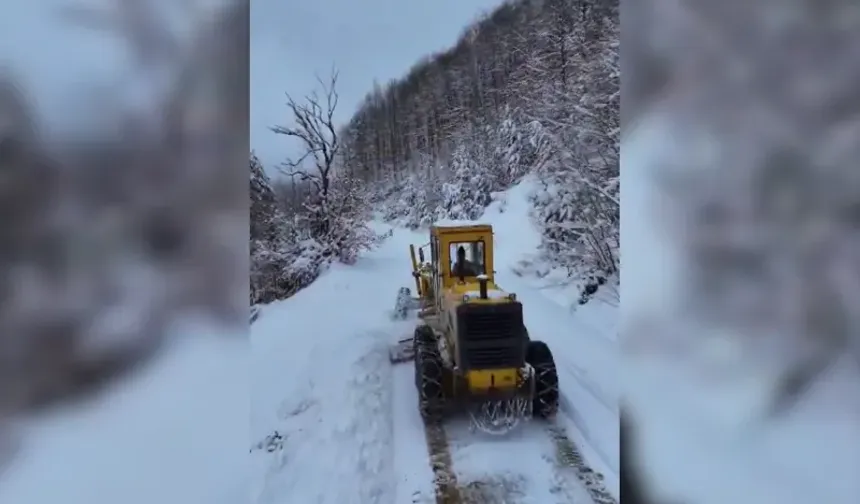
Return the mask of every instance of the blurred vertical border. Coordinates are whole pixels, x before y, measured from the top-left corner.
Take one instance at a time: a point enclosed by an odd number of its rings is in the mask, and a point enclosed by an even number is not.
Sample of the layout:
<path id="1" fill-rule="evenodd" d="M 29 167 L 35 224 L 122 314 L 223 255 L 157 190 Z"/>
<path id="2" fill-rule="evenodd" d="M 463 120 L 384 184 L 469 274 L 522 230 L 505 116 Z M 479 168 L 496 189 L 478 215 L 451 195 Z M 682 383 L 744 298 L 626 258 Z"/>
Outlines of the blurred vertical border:
<path id="1" fill-rule="evenodd" d="M 43 5 L 6 3 L 0 10 L 10 40 L 0 48 L 0 106 L 0 450 L 0 497 L 36 503 L 40 497 L 26 493 L 23 474 L 35 463 L 33 453 L 50 453 L 27 433 L 73 418 L 101 405 L 115 413 L 123 408 L 115 402 L 138 389 L 140 398 L 160 397 L 169 404 L 181 395 L 193 397 L 218 383 L 217 366 L 224 377 L 242 368 L 239 360 L 248 325 L 248 229 L 249 0 L 164 1 L 160 0 L 49 1 Z M 244 416 L 242 374 L 220 404 L 183 402 L 138 425 L 141 430 L 211 421 L 213 408 Z M 117 65 L 98 75 L 75 71 L 73 62 L 116 57 Z M 176 363 L 183 351 L 210 359 L 199 366 Z M 50 79 L 65 79 L 60 95 L 46 93 Z M 244 443 L 248 432 L 240 427 L 222 436 Z M 98 495 L 98 487 L 82 489 L 88 478 L 77 477 L 80 495 Z M 76 52 L 78 38 L 87 40 L 92 54 Z M 173 383 L 161 391 L 146 387 L 162 380 Z M 215 345 L 188 351 L 189 340 Z M 168 442 L 153 431 L 149 446 Z M 51 486 L 55 474 L 31 487 Z M 47 67 L 56 70 L 52 76 L 37 73 Z M 169 380 L 158 374 L 176 368 Z M 30 14 L 44 9 L 44 20 Z"/>
<path id="2" fill-rule="evenodd" d="M 644 487 L 659 487 L 662 495 L 684 496 L 689 504 L 721 502 L 857 502 L 860 489 L 855 476 L 860 465 L 860 311 L 860 169 L 860 5 L 853 1 L 630 0 L 622 2 L 622 220 L 622 303 L 628 409 L 622 425 L 622 503 L 643 502 Z"/>

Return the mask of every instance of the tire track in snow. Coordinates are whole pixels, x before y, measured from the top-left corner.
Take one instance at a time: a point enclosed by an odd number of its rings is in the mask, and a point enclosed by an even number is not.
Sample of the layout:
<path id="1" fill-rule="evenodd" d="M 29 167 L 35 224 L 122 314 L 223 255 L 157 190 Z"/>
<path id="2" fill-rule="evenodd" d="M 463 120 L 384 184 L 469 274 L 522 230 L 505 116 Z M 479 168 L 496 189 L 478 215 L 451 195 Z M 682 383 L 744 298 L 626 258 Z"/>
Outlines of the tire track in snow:
<path id="1" fill-rule="evenodd" d="M 617 476 L 618 471 L 612 464 L 608 453 L 606 453 L 602 444 L 593 440 L 599 437 L 588 428 L 589 424 L 582 419 L 582 415 L 578 409 L 562 389 L 560 396 L 560 402 L 559 415 L 555 418 L 556 427 L 563 430 L 566 436 L 571 437 L 564 428 L 565 424 L 576 433 L 587 445 L 587 449 L 591 450 L 590 455 L 595 456 L 600 460 L 605 468 L 613 472 L 613 476 Z M 577 452 L 582 456 L 583 447 L 578 447 Z M 576 446 L 573 440 L 569 439 L 570 443 Z"/>
<path id="2" fill-rule="evenodd" d="M 580 450 L 568 436 L 564 428 L 554 422 L 547 426 L 546 430 L 555 447 L 556 452 L 554 458 L 556 473 L 556 484 L 562 486 L 567 482 L 565 478 L 570 471 L 584 490 L 588 493 L 589 497 L 594 504 L 618 504 L 618 502 L 605 486 L 603 476 L 592 469 L 587 463 Z"/>
<path id="3" fill-rule="evenodd" d="M 454 470 L 448 438 L 442 423 L 430 423 L 424 422 L 424 428 L 431 467 L 433 472 L 433 481 L 436 504 L 459 504 L 464 503 L 459 488 L 457 476 Z"/>
<path id="4" fill-rule="evenodd" d="M 536 419 L 527 423 L 505 437 L 489 437 L 470 431 L 465 420 L 454 418 L 447 421 L 448 445 L 451 455 L 451 465 L 447 470 L 453 474 L 459 489 L 459 500 L 437 500 L 437 503 L 455 504 L 618 504 L 616 500 L 603 484 L 602 477 L 588 466 L 575 444 L 567 437 L 564 428 L 554 423 Z"/>
<path id="5" fill-rule="evenodd" d="M 551 491 L 552 464 L 549 458 L 551 443 L 538 427 L 526 424 L 509 439 L 482 436 L 469 430 L 468 421 L 457 415 L 448 418 L 441 424 L 424 423 L 418 410 L 418 397 L 415 389 L 413 364 L 409 362 L 395 366 L 395 464 L 398 474 L 397 503 L 436 504 L 584 504 L 582 499 L 546 500 L 563 496 Z M 522 464 L 522 451 L 527 446 L 530 453 L 527 464 Z M 499 461 L 512 462 L 516 467 L 508 467 Z"/>

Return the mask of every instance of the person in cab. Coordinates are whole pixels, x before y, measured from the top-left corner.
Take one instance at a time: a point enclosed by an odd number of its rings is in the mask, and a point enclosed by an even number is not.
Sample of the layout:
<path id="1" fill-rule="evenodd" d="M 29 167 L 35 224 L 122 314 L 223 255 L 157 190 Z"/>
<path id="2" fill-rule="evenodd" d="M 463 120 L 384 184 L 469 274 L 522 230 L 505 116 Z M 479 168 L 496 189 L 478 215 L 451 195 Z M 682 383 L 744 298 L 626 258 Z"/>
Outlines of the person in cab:
<path id="1" fill-rule="evenodd" d="M 483 273 L 482 268 L 477 264 L 466 259 L 466 253 L 465 249 L 462 245 L 457 248 L 457 259 L 454 265 L 453 271 L 453 275 L 457 277 L 477 276 Z"/>

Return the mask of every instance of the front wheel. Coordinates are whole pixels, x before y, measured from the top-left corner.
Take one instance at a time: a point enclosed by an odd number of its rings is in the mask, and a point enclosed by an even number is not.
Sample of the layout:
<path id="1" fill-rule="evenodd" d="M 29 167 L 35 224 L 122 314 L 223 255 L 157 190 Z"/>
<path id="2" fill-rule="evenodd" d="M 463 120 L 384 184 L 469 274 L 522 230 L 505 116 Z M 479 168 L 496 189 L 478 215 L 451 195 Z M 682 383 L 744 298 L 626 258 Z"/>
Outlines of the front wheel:
<path id="1" fill-rule="evenodd" d="M 429 326 L 421 326 L 416 329 L 414 337 L 415 362 L 415 380 L 418 393 L 420 414 L 427 421 L 440 421 L 444 410 L 444 403 L 445 399 L 443 382 L 444 378 L 444 364 L 432 330 Z"/>

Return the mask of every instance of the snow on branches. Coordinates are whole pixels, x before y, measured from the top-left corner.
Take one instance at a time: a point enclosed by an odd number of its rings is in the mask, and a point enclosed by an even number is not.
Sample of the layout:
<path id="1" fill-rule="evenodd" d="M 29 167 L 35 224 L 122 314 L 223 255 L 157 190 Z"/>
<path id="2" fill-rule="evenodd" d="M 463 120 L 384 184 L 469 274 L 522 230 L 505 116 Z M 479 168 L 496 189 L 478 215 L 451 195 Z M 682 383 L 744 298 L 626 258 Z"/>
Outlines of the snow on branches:
<path id="1" fill-rule="evenodd" d="M 275 191 L 259 160 L 251 153 L 251 305 L 288 297 L 309 284 L 332 262 L 354 263 L 361 252 L 372 248 L 380 239 L 368 226 L 371 215 L 364 183 L 347 171 L 343 165 L 342 146 L 333 119 L 338 100 L 336 89 L 337 73 L 333 71 L 328 84 L 318 79 L 323 89 L 322 95 L 313 92 L 301 103 L 288 96 L 288 107 L 293 117 L 293 125 L 272 127 L 273 132 L 300 140 L 303 147 L 300 157 L 286 160 L 281 170 L 282 176 L 278 183 L 287 186 L 285 190 Z"/>
<path id="2" fill-rule="evenodd" d="M 619 2 L 547 0 L 540 2 L 509 1 L 475 24 L 452 49 L 419 62 L 405 77 L 384 87 L 376 86 L 342 132 L 343 142 L 350 154 L 351 172 L 369 183 L 386 219 L 415 228 L 440 219 L 477 219 L 494 199 L 493 194 L 507 189 L 530 173 L 542 183 L 533 196 L 533 217 L 543 236 L 541 249 L 545 261 L 578 277 L 613 278 L 619 266 L 619 148 L 620 137 Z"/>

